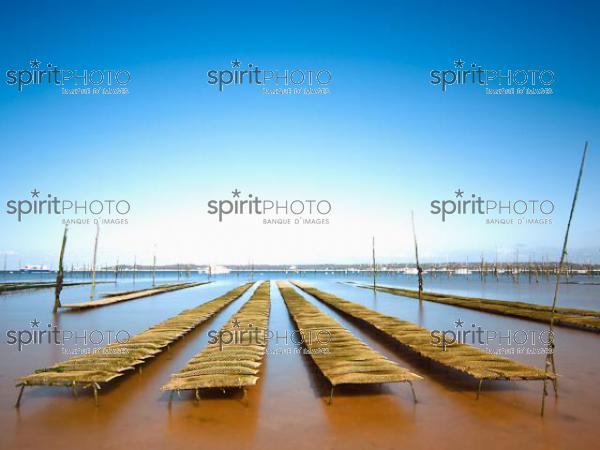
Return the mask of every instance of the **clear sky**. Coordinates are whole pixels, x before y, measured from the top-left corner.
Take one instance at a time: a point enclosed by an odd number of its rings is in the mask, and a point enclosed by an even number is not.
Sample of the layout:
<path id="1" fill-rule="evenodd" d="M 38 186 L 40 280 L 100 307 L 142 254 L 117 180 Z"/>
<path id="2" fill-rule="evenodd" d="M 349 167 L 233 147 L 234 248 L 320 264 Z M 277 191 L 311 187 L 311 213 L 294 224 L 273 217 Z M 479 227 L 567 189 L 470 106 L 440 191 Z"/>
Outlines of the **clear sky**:
<path id="1" fill-rule="evenodd" d="M 28 216 L 20 222 L 6 212 L 6 201 L 31 198 L 33 188 L 66 199 L 126 199 L 133 206 L 126 225 L 102 226 L 99 257 L 102 263 L 149 261 L 156 243 L 159 262 L 238 263 L 367 262 L 373 234 L 382 260 L 411 260 L 410 210 L 414 210 L 423 258 L 431 260 L 492 258 L 497 248 L 501 258 L 514 259 L 517 248 L 521 258 L 558 257 L 584 140 L 590 140 L 590 151 L 571 237 L 572 260 L 599 260 L 600 121 L 598 4 L 592 2 L 484 3 L 423 2 L 413 7 L 396 2 L 324 3 L 150 2 L 98 5 L 88 10 L 81 4 L 34 2 L 5 4 L 0 22 L 2 81 L 0 88 L 1 214 L 0 252 L 8 253 L 9 267 L 24 263 L 55 265 L 62 228 L 57 216 Z M 128 96 L 62 96 L 55 86 L 25 86 L 22 93 L 5 83 L 7 69 L 27 69 L 32 58 L 64 68 L 124 68 L 131 73 Z M 269 96 L 247 86 L 229 86 L 222 92 L 207 83 L 207 70 L 230 69 L 234 59 L 266 68 L 327 68 L 333 75 L 329 95 Z M 233 189 L 271 199 L 328 199 L 333 206 L 329 225 L 264 226 L 257 217 L 230 217 L 221 224 L 206 212 L 210 199 L 230 199 Z M 450 86 L 445 93 L 429 83 L 431 69 L 451 69 L 456 58 L 488 68 L 551 69 L 555 74 L 552 95 L 486 95 L 479 86 Z M 457 188 L 490 199 L 551 199 L 556 207 L 551 225 L 486 225 L 481 217 L 454 217 L 443 223 L 429 212 L 432 199 L 452 199 Z M 90 264 L 94 226 L 71 226 L 67 261 Z"/>

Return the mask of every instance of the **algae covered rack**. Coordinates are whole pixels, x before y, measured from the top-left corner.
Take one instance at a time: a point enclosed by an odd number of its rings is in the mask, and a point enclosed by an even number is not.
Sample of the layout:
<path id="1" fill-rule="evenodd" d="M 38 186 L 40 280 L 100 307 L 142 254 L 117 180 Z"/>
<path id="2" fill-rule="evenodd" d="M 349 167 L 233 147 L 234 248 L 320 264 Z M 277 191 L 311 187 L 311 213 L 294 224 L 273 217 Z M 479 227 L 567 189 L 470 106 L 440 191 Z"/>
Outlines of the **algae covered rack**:
<path id="1" fill-rule="evenodd" d="M 523 302 L 485 299 L 430 292 L 422 292 L 422 299 L 429 301 L 490 313 L 532 320 L 546 323 L 550 323 L 553 313 L 552 306 L 539 305 Z M 600 332 L 600 311 L 595 311 L 571 308 L 560 308 L 556 307 L 554 313 L 554 324 L 587 331 Z M 392 287 L 376 286 L 375 290 L 403 297 L 419 298 L 419 292 L 412 290 Z M 366 289 L 373 289 L 372 286 L 362 284 L 348 283 Z"/>
<path id="2" fill-rule="evenodd" d="M 535 380 L 554 379 L 554 375 L 545 374 L 544 370 L 523 364 L 519 362 L 492 354 L 468 344 L 458 343 L 445 346 L 433 344 L 430 330 L 418 326 L 408 321 L 401 320 L 395 317 L 382 314 L 357 303 L 351 302 L 294 280 L 293 284 L 318 300 L 347 315 L 377 330 L 422 357 L 447 367 L 467 374 L 479 380 L 478 395 L 483 380 Z"/>
<path id="3" fill-rule="evenodd" d="M 335 386 L 343 384 L 358 384 L 404 382 L 409 383 L 413 397 L 416 402 L 412 381 L 422 379 L 419 375 L 413 373 L 388 359 L 365 344 L 337 322 L 308 301 L 286 282 L 278 282 L 278 286 L 289 312 L 303 337 L 303 343 L 306 347 L 310 356 L 320 371 L 331 384 L 330 403 Z"/>
<path id="4" fill-rule="evenodd" d="M 92 300 L 83 302 L 67 304 L 63 304 L 60 308 L 65 309 L 78 310 L 106 306 L 125 301 L 134 300 L 142 298 L 193 287 L 209 283 L 210 282 L 194 282 L 190 283 L 170 284 L 151 288 L 134 291 L 130 291 L 122 293 L 109 294 L 100 300 Z"/>
<path id="5" fill-rule="evenodd" d="M 193 357 L 182 370 L 172 375 L 170 381 L 160 389 L 171 392 L 170 399 L 173 391 L 190 390 L 195 390 L 196 399 L 200 399 L 199 388 L 242 388 L 246 398 L 246 386 L 255 385 L 258 379 L 258 375 L 266 349 L 266 336 L 270 311 L 270 283 L 267 281 L 260 284 L 251 297 L 242 307 L 218 332 L 219 339 L 215 338 L 199 353 Z"/>
<path id="6" fill-rule="evenodd" d="M 16 406 L 19 406 L 24 388 L 28 386 L 56 386 L 71 387 L 75 394 L 77 387 L 92 388 L 97 402 L 97 395 L 102 383 L 107 383 L 116 378 L 121 376 L 139 366 L 163 351 L 167 346 L 212 317 L 232 302 L 239 298 L 251 287 L 253 283 L 246 283 L 217 298 L 202 304 L 192 309 L 186 310 L 132 337 L 125 342 L 113 343 L 99 349 L 93 353 L 74 357 L 46 368 L 40 369 L 29 375 L 19 378 L 17 385 L 20 389 Z"/>
<path id="7" fill-rule="evenodd" d="M 16 291 L 32 289 L 37 289 L 52 288 L 56 287 L 56 282 L 52 281 L 53 282 L 12 282 L 0 283 L 0 294 Z M 91 282 L 66 282 L 62 283 L 63 287 L 86 285 L 92 284 Z M 102 283 L 108 283 L 103 281 Z"/>

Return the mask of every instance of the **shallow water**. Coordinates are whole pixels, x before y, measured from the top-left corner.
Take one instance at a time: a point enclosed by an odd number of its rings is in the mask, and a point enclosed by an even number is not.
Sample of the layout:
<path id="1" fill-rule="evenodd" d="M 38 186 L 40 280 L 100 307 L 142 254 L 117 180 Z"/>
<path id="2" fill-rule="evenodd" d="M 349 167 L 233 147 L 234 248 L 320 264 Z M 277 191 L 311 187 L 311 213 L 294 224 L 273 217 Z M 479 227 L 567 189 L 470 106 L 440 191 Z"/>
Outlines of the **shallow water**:
<path id="1" fill-rule="evenodd" d="M 122 448 L 133 445 L 149 448 L 188 448 L 196 446 L 216 448 L 433 448 L 594 448 L 600 436 L 597 426 L 600 396 L 596 381 L 600 368 L 597 334 L 559 327 L 556 335 L 560 398 L 548 397 L 546 418 L 540 419 L 541 382 L 484 382 L 482 397 L 475 401 L 475 380 L 422 362 L 392 343 L 303 293 L 304 297 L 329 314 L 378 351 L 425 378 L 414 385 L 420 403 L 414 405 L 407 384 L 336 388 L 332 407 L 325 404 L 330 388 L 307 356 L 277 351 L 296 348 L 291 342 L 271 340 L 258 384 L 249 389 L 248 407 L 241 402 L 241 392 L 206 392 L 197 404 L 188 392 L 174 398 L 171 409 L 160 387 L 208 342 L 208 330 L 220 328 L 251 294 L 251 290 L 143 367 L 143 373 L 131 373 L 103 388 L 98 409 L 88 391 L 74 398 L 68 389 L 40 387 L 26 389 L 20 410 L 13 407 L 17 394 L 13 380 L 36 369 L 67 358 L 64 347 L 46 343 L 26 345 L 21 351 L 5 342 L 7 330 L 32 330 L 30 321 L 37 319 L 42 327 L 50 323 L 79 334 L 122 330 L 134 334 L 181 311 L 223 294 L 248 279 L 249 274 L 218 276 L 212 284 L 80 312 L 50 313 L 53 289 L 26 291 L 0 296 L 0 368 L 0 449 L 52 446 L 64 448 Z M 323 290 L 432 329 L 457 331 L 456 320 L 513 336 L 517 330 L 535 334 L 548 329 L 544 324 L 437 304 L 356 288 L 339 281 L 368 281 L 368 276 L 333 274 L 289 274 Z M 426 278 L 425 284 L 479 297 L 482 291 L 499 298 L 537 301 L 547 304 L 546 293 L 551 291 L 551 282 L 532 287 L 522 280 L 518 287 L 508 280 L 484 284 L 458 276 L 446 281 Z M 592 307 L 598 300 L 598 285 L 562 285 L 559 306 Z M 276 286 L 273 282 L 270 328 L 281 336 L 295 330 Z M 83 301 L 89 296 L 90 286 L 65 287 L 62 301 Z M 540 343 L 521 345 L 495 340 L 488 343 L 491 350 L 515 348 L 545 348 Z M 132 289 L 132 283 L 123 277 L 118 284 L 98 284 L 98 293 Z M 412 287 L 415 277 L 381 276 L 379 283 Z M 544 355 L 521 353 L 509 357 L 542 367 Z M 285 274 L 255 273 L 253 279 L 284 278 Z M 89 347 L 81 340 L 65 346 L 71 350 Z M 136 289 L 152 284 L 148 278 L 136 280 Z M 160 281 L 177 281 L 173 274 L 160 277 Z M 199 275 L 190 277 L 190 281 L 207 277 Z"/>
<path id="2" fill-rule="evenodd" d="M 449 277 L 440 273 L 433 275 L 429 273 L 424 275 L 424 289 L 428 291 L 492 299 L 522 301 L 545 305 L 552 305 L 556 279 L 554 275 L 540 276 L 537 283 L 534 276 L 530 277 L 526 274 L 522 274 L 515 280 L 510 275 L 502 274 L 497 277 L 488 275 L 482 279 L 476 272 L 468 276 L 455 274 Z M 253 273 L 246 272 L 213 275 L 210 279 L 225 282 L 237 282 L 250 279 L 299 279 L 363 283 L 372 285 L 373 279 L 372 274 L 367 272 L 304 272 L 300 273 L 257 271 Z M 558 306 L 600 310 L 600 276 L 574 275 L 567 278 L 563 275 L 560 286 Z M 387 272 L 379 272 L 377 278 L 377 285 L 417 289 L 417 276 Z M 152 271 L 141 271 L 136 273 L 135 285 L 133 281 L 132 272 L 118 272 L 118 290 L 147 287 L 151 287 Z M 199 281 L 207 281 L 209 276 L 196 272 L 182 272 L 178 275 L 176 271 L 160 271 L 155 273 L 156 283 Z M 48 273 L 15 273 L 0 272 L 0 282 L 29 281 L 40 281 L 53 282 L 56 274 Z M 96 292 L 115 291 L 115 272 L 97 272 L 96 279 L 105 288 L 97 288 Z M 90 273 L 66 272 L 64 282 L 90 282 Z M 90 287 L 82 287 L 83 299 L 87 298 Z"/>

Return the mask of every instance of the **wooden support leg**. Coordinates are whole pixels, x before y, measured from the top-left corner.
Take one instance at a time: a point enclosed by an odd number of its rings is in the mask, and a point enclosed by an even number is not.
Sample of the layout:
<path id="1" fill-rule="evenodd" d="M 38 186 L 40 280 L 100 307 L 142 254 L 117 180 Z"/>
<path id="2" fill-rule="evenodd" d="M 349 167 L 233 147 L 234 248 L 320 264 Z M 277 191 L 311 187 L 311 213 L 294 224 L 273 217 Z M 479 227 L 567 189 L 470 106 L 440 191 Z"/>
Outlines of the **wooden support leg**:
<path id="1" fill-rule="evenodd" d="M 96 407 L 97 406 L 99 406 L 98 397 L 98 389 L 96 385 L 92 387 L 94 388 L 93 389 L 95 402 Z"/>
<path id="2" fill-rule="evenodd" d="M 19 408 L 21 399 L 22 397 L 25 386 L 26 385 L 21 385 L 20 388 L 17 400 L 15 406 L 17 408 Z"/>
<path id="3" fill-rule="evenodd" d="M 76 382 L 73 382 L 72 385 L 72 393 L 74 397 L 77 397 L 77 391 Z"/>
<path id="4" fill-rule="evenodd" d="M 542 399 L 541 410 L 540 412 L 542 417 L 544 416 L 545 406 L 545 398 L 547 395 L 547 387 L 546 383 L 547 381 L 548 380 L 544 379 L 543 384 Z"/>
<path id="5" fill-rule="evenodd" d="M 551 356 L 551 362 L 552 370 L 554 377 L 552 380 L 555 397 L 556 399 L 558 396 L 558 381 L 554 359 L 554 353 L 552 353 Z"/>
<path id="6" fill-rule="evenodd" d="M 196 389 L 195 392 L 195 397 L 197 401 L 200 401 L 201 397 L 200 396 L 199 389 Z"/>
<path id="7" fill-rule="evenodd" d="M 331 405 L 332 403 L 333 396 L 334 392 L 334 385 L 332 385 L 330 390 L 330 394 L 329 398 L 328 405 Z"/>
<path id="8" fill-rule="evenodd" d="M 412 394 L 414 403 L 416 404 L 417 402 L 417 400 L 414 388 L 412 382 L 413 381 L 408 381 L 408 383 L 410 387 Z"/>
<path id="9" fill-rule="evenodd" d="M 476 396 L 476 400 L 478 400 L 480 396 L 483 380 L 484 379 L 480 379 L 479 381 L 478 388 Z"/>
<path id="10" fill-rule="evenodd" d="M 244 386 L 243 390 L 243 394 L 242 403 L 246 406 L 248 406 L 249 403 L 247 397 L 247 390 Z"/>
<path id="11" fill-rule="evenodd" d="M 168 406 L 170 408 L 172 404 L 173 393 L 172 389 L 169 393 Z"/>

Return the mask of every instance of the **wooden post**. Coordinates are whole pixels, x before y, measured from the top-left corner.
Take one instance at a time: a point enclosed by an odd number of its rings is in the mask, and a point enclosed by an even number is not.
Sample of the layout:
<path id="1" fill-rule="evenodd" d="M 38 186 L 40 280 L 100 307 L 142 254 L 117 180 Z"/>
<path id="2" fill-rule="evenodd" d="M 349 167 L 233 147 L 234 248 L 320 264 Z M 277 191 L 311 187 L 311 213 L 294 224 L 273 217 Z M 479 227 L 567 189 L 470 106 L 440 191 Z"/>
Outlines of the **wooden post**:
<path id="1" fill-rule="evenodd" d="M 416 396 L 412 382 L 412 381 L 409 380 L 408 383 L 410 387 L 412 394 L 414 403 L 416 404 L 417 403 L 417 399 Z"/>
<path id="2" fill-rule="evenodd" d="M 476 396 L 476 400 L 478 400 L 480 395 L 483 381 L 483 379 L 480 379 L 478 384 L 478 388 Z"/>
<path id="3" fill-rule="evenodd" d="M 416 264 L 418 279 L 418 295 L 419 301 L 422 301 L 423 285 L 422 267 L 420 265 L 419 259 L 418 248 L 414 218 L 414 211 L 411 210 L 411 216 L 413 236 L 415 250 Z"/>
<path id="4" fill-rule="evenodd" d="M 483 281 L 484 281 L 484 261 L 483 252 L 481 255 L 480 272 L 480 280 Z"/>
<path id="5" fill-rule="evenodd" d="M 155 287 L 155 279 L 156 261 L 156 245 L 154 245 L 153 265 L 152 274 L 152 287 Z"/>
<path id="6" fill-rule="evenodd" d="M 521 283 L 520 282 L 520 277 L 519 258 L 519 250 L 517 247 L 516 252 L 516 261 L 515 263 L 516 277 L 515 279 L 517 284 Z"/>
<path id="7" fill-rule="evenodd" d="M 495 277 L 497 282 L 499 281 L 498 264 L 498 251 L 496 247 L 495 259 L 494 272 Z"/>
<path id="8" fill-rule="evenodd" d="M 243 389 L 243 395 L 242 402 L 246 408 L 249 404 L 247 396 L 247 390 L 244 386 Z"/>
<path id="9" fill-rule="evenodd" d="M 548 345 L 546 355 L 544 371 L 546 376 L 551 368 L 554 376 L 552 380 L 556 397 L 558 393 L 558 388 L 556 376 L 556 371 L 554 359 L 554 350 L 555 346 L 554 342 L 553 333 L 555 317 L 555 313 L 559 290 L 561 273 L 566 259 L 567 253 L 568 238 L 580 187 L 588 145 L 585 141 L 584 148 L 573 198 L 569 217 L 563 243 L 559 265 L 557 273 L 550 321 Z M 547 378 L 544 377 L 542 398 L 541 415 L 544 416 L 545 399 L 547 392 Z"/>
<path id="10" fill-rule="evenodd" d="M 60 252 L 58 269 L 57 273 L 55 289 L 55 297 L 53 309 L 53 313 L 56 313 L 59 307 L 61 307 L 60 296 L 62 290 L 63 284 L 64 275 L 63 268 L 63 260 L 64 254 L 67 238 L 68 225 L 65 225 L 61 248 Z"/>
<path id="11" fill-rule="evenodd" d="M 373 235 L 372 240 L 372 260 L 373 280 L 373 290 L 376 290 L 377 284 L 376 286 L 377 271 L 376 267 L 375 248 L 375 238 Z"/>
<path id="12" fill-rule="evenodd" d="M 23 383 L 21 386 L 20 384 L 20 388 L 17 400 L 15 406 L 17 408 L 19 408 L 21 400 L 25 386 Z"/>
<path id="13" fill-rule="evenodd" d="M 93 257 L 92 264 L 91 283 L 90 300 L 94 300 L 95 290 L 95 284 L 96 264 L 97 252 L 99 232 L 99 225 L 97 224 L 96 223 L 97 227 L 95 239 Z"/>

